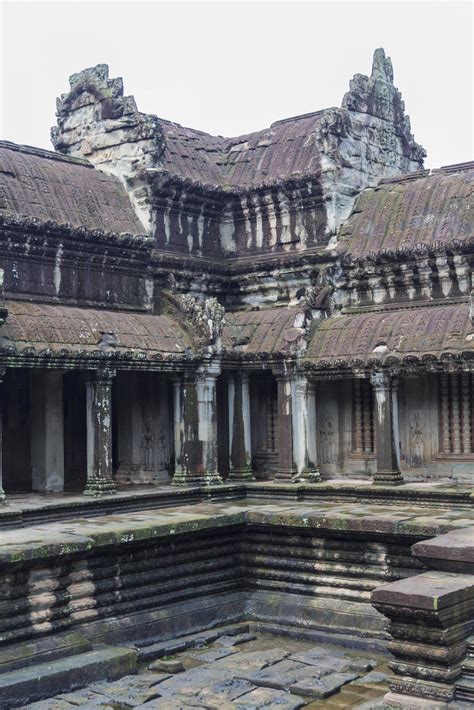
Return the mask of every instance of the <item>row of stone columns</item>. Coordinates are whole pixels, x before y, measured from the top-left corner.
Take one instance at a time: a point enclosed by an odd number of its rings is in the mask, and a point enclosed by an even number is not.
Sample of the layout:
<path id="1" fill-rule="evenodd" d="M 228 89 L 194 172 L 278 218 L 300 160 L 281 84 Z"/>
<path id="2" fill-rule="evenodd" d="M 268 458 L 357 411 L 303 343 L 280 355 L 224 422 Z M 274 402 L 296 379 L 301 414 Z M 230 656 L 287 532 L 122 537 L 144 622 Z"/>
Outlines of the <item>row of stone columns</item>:
<path id="1" fill-rule="evenodd" d="M 173 485 L 215 485 L 223 482 L 218 472 L 216 382 L 221 370 L 219 363 L 211 362 L 173 379 L 174 397 L 174 421 L 175 467 Z M 320 477 L 317 465 L 316 436 L 316 399 L 315 384 L 305 376 L 293 370 L 282 370 L 276 373 L 278 393 L 278 421 L 279 439 L 277 481 L 319 481 Z M 106 369 L 87 373 L 86 378 L 87 445 L 87 482 L 84 495 L 102 495 L 116 492 L 112 472 L 112 387 L 115 371 Z M 62 490 L 64 479 L 62 421 L 62 377 L 60 373 L 48 373 L 35 383 L 34 407 L 41 410 L 35 420 L 40 423 L 34 434 L 36 490 L 49 491 Z M 372 374 L 371 380 L 375 391 L 375 423 L 377 470 L 374 480 L 381 483 L 397 484 L 401 482 L 398 426 L 397 381 L 387 372 Z M 229 481 L 253 481 L 251 463 L 251 435 L 249 377 L 247 372 L 241 370 L 228 373 L 229 432 L 230 466 Z M 5 498 L 1 484 L 1 461 L 0 457 L 0 502 Z"/>

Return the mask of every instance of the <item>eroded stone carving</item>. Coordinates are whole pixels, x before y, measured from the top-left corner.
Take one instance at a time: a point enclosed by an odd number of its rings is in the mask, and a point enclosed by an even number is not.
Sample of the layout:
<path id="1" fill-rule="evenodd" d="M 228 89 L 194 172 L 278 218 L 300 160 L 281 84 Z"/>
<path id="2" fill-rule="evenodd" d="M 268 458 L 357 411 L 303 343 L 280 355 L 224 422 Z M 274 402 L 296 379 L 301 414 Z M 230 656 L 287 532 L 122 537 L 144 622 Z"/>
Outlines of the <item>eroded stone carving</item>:
<path id="1" fill-rule="evenodd" d="M 101 64 L 72 75 L 69 80 L 71 90 L 57 99 L 57 126 L 51 129 L 51 138 L 56 151 L 72 156 L 85 157 L 102 171 L 119 177 L 128 189 L 133 204 L 146 230 L 150 233 L 153 221 L 151 205 L 152 198 L 146 169 L 155 167 L 162 152 L 162 134 L 157 116 L 140 113 L 132 96 L 124 96 L 123 83 L 121 78 L 110 79 L 108 65 Z"/>
<path id="2" fill-rule="evenodd" d="M 189 295 L 181 295 L 179 298 L 179 305 L 201 344 L 213 346 L 220 348 L 220 340 L 225 321 L 225 309 L 216 298 L 207 298 L 201 303 Z"/>

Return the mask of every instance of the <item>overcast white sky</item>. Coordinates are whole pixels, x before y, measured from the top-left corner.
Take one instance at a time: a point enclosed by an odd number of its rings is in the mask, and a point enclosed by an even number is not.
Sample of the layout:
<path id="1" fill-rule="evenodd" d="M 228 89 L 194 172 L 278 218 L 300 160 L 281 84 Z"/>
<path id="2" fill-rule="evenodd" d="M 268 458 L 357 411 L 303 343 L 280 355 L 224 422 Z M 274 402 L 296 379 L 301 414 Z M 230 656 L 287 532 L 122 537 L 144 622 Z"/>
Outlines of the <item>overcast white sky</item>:
<path id="1" fill-rule="evenodd" d="M 381 45 L 392 59 L 396 84 L 402 92 L 416 139 L 428 149 L 427 167 L 466 161 L 473 158 L 473 42 L 472 3 L 453 0 L 442 2 L 358 2 L 273 2 L 214 2 L 106 1 L 100 2 L 65 0 L 58 2 L 1 0 L 0 138 L 50 148 L 49 129 L 54 124 L 55 97 L 68 89 L 68 75 L 98 63 L 108 63 L 111 76 L 123 76 L 126 94 L 134 94 L 140 110 L 215 134 L 232 136 L 263 128 L 275 120 L 340 104 L 353 73 L 370 73 L 372 52 Z"/>

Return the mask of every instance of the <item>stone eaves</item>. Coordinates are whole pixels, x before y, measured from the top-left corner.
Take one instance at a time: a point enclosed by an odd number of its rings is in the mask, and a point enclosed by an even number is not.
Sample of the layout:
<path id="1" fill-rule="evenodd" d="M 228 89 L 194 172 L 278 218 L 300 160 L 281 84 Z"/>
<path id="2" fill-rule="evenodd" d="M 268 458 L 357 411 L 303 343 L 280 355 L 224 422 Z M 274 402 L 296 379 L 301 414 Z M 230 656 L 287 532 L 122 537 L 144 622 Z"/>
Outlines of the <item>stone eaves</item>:
<path id="1" fill-rule="evenodd" d="M 133 209 L 125 189 L 117 178 L 98 171 L 87 161 L 63 156 L 52 152 L 6 142 L 0 142 L 0 215 L 17 215 L 62 224 L 67 224 L 91 230 L 100 230 L 106 233 L 110 232 L 138 234 L 144 230 Z"/>
<path id="2" fill-rule="evenodd" d="M 474 326 L 469 316 L 469 304 L 459 304 L 428 307 L 406 308 L 395 311 L 375 312 L 335 317 L 322 321 L 311 340 L 305 355 L 306 359 L 320 368 L 345 366 L 350 367 L 370 365 L 371 361 L 384 364 L 405 361 L 411 358 L 423 358 L 427 362 L 451 355 L 465 355 L 472 360 L 474 356 Z"/>
<path id="3" fill-rule="evenodd" d="M 192 344 L 186 333 L 174 319 L 166 315 L 154 315 L 119 311 L 99 310 L 15 301 L 7 301 L 8 317 L 0 332 L 0 347 L 5 348 L 14 348 L 17 353 L 38 355 L 48 351 L 56 355 L 92 355 L 98 352 L 128 355 L 143 353 L 150 357 L 159 354 L 181 354 Z"/>
<path id="4" fill-rule="evenodd" d="M 409 250 L 420 244 L 431 245 L 446 245 L 456 241 L 461 244 L 474 238 L 474 225 L 472 203 L 474 191 L 474 162 L 439 169 L 430 173 L 426 171 L 391 179 L 382 180 L 377 187 L 364 190 L 359 197 L 351 215 L 340 231 L 339 250 L 354 258 L 360 258 L 386 251 Z"/>

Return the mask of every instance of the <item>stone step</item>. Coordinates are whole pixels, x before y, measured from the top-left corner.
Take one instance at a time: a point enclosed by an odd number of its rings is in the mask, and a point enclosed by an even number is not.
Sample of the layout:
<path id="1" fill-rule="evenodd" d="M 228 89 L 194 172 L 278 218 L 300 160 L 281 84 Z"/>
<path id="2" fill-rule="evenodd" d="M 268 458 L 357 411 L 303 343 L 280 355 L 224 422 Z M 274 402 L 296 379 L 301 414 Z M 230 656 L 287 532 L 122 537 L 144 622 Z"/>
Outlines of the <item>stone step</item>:
<path id="1" fill-rule="evenodd" d="M 136 641 L 135 645 L 138 651 L 138 663 L 150 662 L 168 655 L 172 655 L 183 651 L 189 648 L 193 648 L 212 643 L 222 637 L 237 636 L 248 633 L 249 629 L 249 624 L 244 622 L 227 626 L 223 626 L 189 635 L 183 636 L 177 639 L 173 639 L 151 643 L 149 639 L 141 643 Z"/>
<path id="2" fill-rule="evenodd" d="M 468 702 L 474 702 L 474 678 L 470 678 L 465 676 L 461 676 L 461 677 L 456 683 L 456 691 L 455 696 L 456 700 Z"/>
<path id="3" fill-rule="evenodd" d="M 457 701 L 474 703 L 474 637 L 470 637 L 468 641 L 468 646 L 466 656 L 462 666 L 462 674 L 455 684 L 456 688 L 455 697 Z"/>
<path id="4" fill-rule="evenodd" d="M 70 657 L 74 655 L 82 654 L 93 650 L 92 644 L 84 637 L 76 632 L 57 633 L 51 636 L 41 637 L 32 641 L 15 644 L 0 649 L 0 675 L 7 672 L 26 666 L 50 662 L 63 657 Z"/>
<path id="5" fill-rule="evenodd" d="M 92 651 L 67 658 L 58 659 L 52 663 L 41 663 L 29 667 L 0 674 L 0 690 L 1 708 L 14 708 L 62 693 L 81 688 L 97 681 L 106 680 L 114 680 L 131 673 L 135 672 L 137 665 L 137 652 L 130 648 L 103 646 Z"/>

